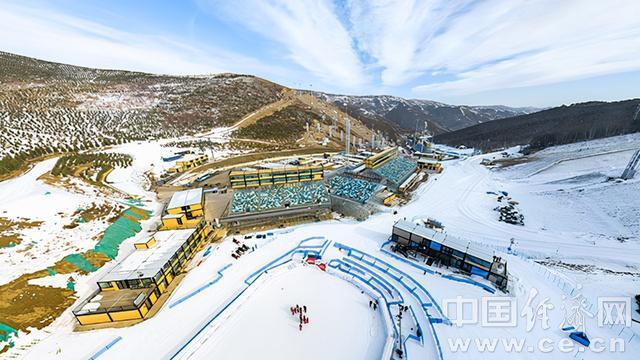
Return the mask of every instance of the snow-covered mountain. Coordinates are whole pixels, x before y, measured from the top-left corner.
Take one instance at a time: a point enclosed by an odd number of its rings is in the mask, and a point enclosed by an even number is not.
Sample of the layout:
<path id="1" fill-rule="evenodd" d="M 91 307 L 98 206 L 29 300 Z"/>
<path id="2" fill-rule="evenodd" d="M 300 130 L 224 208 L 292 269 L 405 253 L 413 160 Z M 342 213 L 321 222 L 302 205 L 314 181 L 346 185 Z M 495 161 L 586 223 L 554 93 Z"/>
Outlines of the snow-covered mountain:
<path id="1" fill-rule="evenodd" d="M 594 101 L 557 107 L 529 114 L 499 120 L 467 127 L 463 129 L 438 135 L 434 138 L 437 142 L 456 146 L 462 144 L 487 150 L 526 144 L 531 145 L 532 149 L 541 149 L 551 146 L 632 133 L 640 132 L 640 99 L 631 99 L 615 102 L 602 102 Z"/>
<path id="2" fill-rule="evenodd" d="M 384 95 L 378 96 L 360 96 L 338 95 L 316 92 L 313 94 L 320 98 L 335 104 L 353 116 L 373 120 L 384 120 L 404 131 L 423 130 L 426 122 L 429 130 L 435 134 L 458 130 L 470 126 L 494 120 L 531 113 L 540 110 L 532 107 L 520 108 L 514 108 L 500 105 L 492 106 L 478 106 L 452 105 L 428 100 L 412 99 L 405 99 L 400 97 Z"/>

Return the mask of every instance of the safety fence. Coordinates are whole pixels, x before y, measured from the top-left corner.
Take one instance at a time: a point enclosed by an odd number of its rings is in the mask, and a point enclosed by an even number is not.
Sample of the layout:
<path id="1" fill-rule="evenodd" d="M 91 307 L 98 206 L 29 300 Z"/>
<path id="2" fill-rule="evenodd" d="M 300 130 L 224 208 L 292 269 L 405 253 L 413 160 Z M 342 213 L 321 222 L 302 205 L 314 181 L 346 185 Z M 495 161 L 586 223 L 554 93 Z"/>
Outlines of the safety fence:
<path id="1" fill-rule="evenodd" d="M 443 359 L 442 351 L 440 341 L 434 328 L 433 323 L 443 323 L 449 325 L 452 323 L 446 317 L 440 307 L 428 291 L 412 277 L 401 270 L 383 260 L 366 253 L 360 250 L 335 242 L 334 247 L 347 252 L 347 256 L 354 258 L 386 274 L 400 284 L 421 304 L 423 312 L 427 318 L 431 331 L 432 338 L 437 349 L 439 359 Z M 433 317 L 427 309 L 433 306 L 438 312 L 441 317 Z M 369 273 L 374 273 L 370 269 Z M 362 267 L 366 268 L 363 264 Z"/>
<path id="2" fill-rule="evenodd" d="M 581 302 L 583 311 L 596 317 L 598 316 L 598 311 L 602 311 L 598 307 L 597 299 L 589 299 L 582 294 L 582 286 L 578 283 L 567 276 L 556 271 L 533 260 L 533 259 L 514 254 L 530 264 L 537 273 L 543 276 L 547 283 L 554 285 L 563 292 L 567 298 L 577 302 Z M 612 324 L 606 325 L 616 337 L 623 339 L 627 343 L 640 341 L 640 337 L 629 327 L 622 324 Z M 518 289 L 521 291 L 527 291 L 524 289 Z"/>
<path id="3" fill-rule="evenodd" d="M 344 263 L 337 259 L 332 259 L 327 265 L 329 266 L 327 273 L 331 274 L 338 277 L 343 280 L 351 283 L 362 291 L 367 293 L 371 297 L 378 300 L 382 305 L 382 309 L 386 309 L 388 316 L 383 316 L 387 333 L 387 339 L 380 358 L 382 360 L 387 360 L 391 359 L 393 355 L 394 345 L 398 337 L 396 326 L 391 312 L 389 306 L 384 297 L 381 289 L 371 283 L 365 283 L 359 278 L 355 277 L 346 270 L 348 268 L 340 268 L 340 265 Z M 335 269 L 339 271 L 334 273 L 330 269 Z"/>
<path id="4" fill-rule="evenodd" d="M 227 269 L 233 265 L 230 263 L 221 268 L 217 273 L 216 277 L 212 280 L 194 290 L 190 292 L 186 295 L 178 299 L 170 304 L 168 308 L 172 308 L 189 299 L 216 283 L 223 278 L 223 272 Z"/>
<path id="5" fill-rule="evenodd" d="M 350 256 L 360 260 L 386 273 L 401 284 L 414 295 L 425 309 L 433 305 L 445 323 L 450 324 L 450 322 L 445 316 L 439 305 L 435 300 L 428 290 L 408 274 L 387 262 L 374 256 L 357 249 L 345 245 L 340 243 L 335 243 L 334 246 L 342 250 L 347 251 L 348 256 Z M 430 319 L 433 317 L 428 313 Z M 420 296 L 420 291 L 424 296 Z M 428 298 L 427 302 L 424 297 Z M 439 322 L 437 319 L 435 322 Z"/>
<path id="6" fill-rule="evenodd" d="M 276 258 L 257 270 L 245 279 L 246 285 L 251 285 L 256 279 L 269 270 L 286 262 L 290 261 L 293 254 L 302 254 L 304 258 L 312 255 L 317 258 L 321 258 L 330 241 L 323 237 L 311 237 L 301 241 L 297 246 Z M 323 240 L 322 245 L 302 245 L 313 240 Z"/>
<path id="7" fill-rule="evenodd" d="M 352 276 L 360 281 L 364 284 L 376 290 L 388 305 L 396 305 L 404 303 L 404 298 L 397 288 L 379 275 L 345 258 L 344 260 L 332 259 L 327 265 L 333 268 L 341 271 Z"/>
<path id="8" fill-rule="evenodd" d="M 200 325 L 192 332 L 186 341 L 180 344 L 173 349 L 166 358 L 170 359 L 174 359 L 201 334 L 208 327 L 217 319 L 247 291 L 261 276 L 269 271 L 291 262 L 293 254 L 301 254 L 305 257 L 311 255 L 317 258 L 321 258 L 329 245 L 330 241 L 323 237 L 310 237 L 299 242 L 297 246 L 271 261 L 247 277 L 244 282 L 244 286 L 234 292 L 230 299 L 217 308 L 209 317 L 204 319 Z M 322 241 L 322 244 L 310 245 L 306 244 L 313 241 Z M 221 272 L 227 268 L 223 268 L 218 272 Z"/>
<path id="9" fill-rule="evenodd" d="M 394 344 L 399 338 L 399 333 L 398 326 L 394 320 L 391 310 L 391 305 L 398 305 L 404 303 L 404 299 L 398 290 L 393 285 L 389 284 L 388 287 L 376 277 L 372 273 L 367 279 L 365 272 L 348 264 L 341 260 L 337 259 L 333 259 L 326 264 L 330 267 L 343 273 L 349 277 L 342 280 L 350 281 L 360 288 L 367 288 L 378 294 L 378 299 L 384 302 L 384 308 L 389 316 L 385 316 L 385 321 L 389 334 L 389 338 L 386 343 L 382 355 L 381 360 L 388 360 L 392 358 L 393 354 Z M 404 353 L 408 356 L 406 349 L 406 342 L 402 342 L 402 346 Z"/>

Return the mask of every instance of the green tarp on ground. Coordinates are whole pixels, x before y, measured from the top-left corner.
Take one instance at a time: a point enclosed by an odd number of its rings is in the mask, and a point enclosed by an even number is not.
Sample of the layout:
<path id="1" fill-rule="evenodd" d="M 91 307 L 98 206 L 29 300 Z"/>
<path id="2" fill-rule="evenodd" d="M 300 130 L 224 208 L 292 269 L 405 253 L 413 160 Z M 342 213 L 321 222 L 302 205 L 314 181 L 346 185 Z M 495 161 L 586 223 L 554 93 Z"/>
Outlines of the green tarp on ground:
<path id="1" fill-rule="evenodd" d="M 4 324 L 5 323 L 0 322 L 0 341 L 7 341 L 9 338 L 11 334 L 17 334 L 17 330 L 8 325 Z"/>
<path id="2" fill-rule="evenodd" d="M 88 273 L 97 270 L 97 268 L 87 260 L 80 254 L 73 254 L 66 256 L 63 260 L 72 264 L 78 268 Z"/>
<path id="3" fill-rule="evenodd" d="M 118 255 L 119 247 L 123 241 L 133 236 L 137 233 L 142 230 L 140 223 L 131 219 L 131 218 L 140 220 L 147 219 L 151 213 L 148 211 L 140 209 L 146 213 L 146 216 L 138 213 L 130 208 L 123 212 L 121 216 L 112 224 L 107 228 L 98 244 L 94 247 L 94 251 L 103 254 L 111 259 L 115 259 Z M 80 254 L 72 254 L 64 258 L 64 260 L 74 265 L 78 268 L 86 272 L 92 272 L 98 269 Z M 55 272 L 51 273 L 54 270 L 50 270 L 49 274 L 54 276 Z"/>
<path id="4" fill-rule="evenodd" d="M 52 268 L 47 268 L 47 271 L 50 276 L 52 276 L 56 275 L 56 271 Z"/>
<path id="5" fill-rule="evenodd" d="M 108 227 L 99 243 L 95 246 L 94 250 L 103 254 L 112 259 L 113 259 L 117 256 L 120 244 L 128 238 L 134 236 L 137 232 L 141 231 L 141 226 L 138 222 L 130 220 L 122 216 L 121 215 L 113 224 Z"/>
<path id="6" fill-rule="evenodd" d="M 121 202 L 124 204 L 130 206 L 134 206 L 140 208 L 144 206 L 144 204 L 141 200 L 137 199 L 129 199 Z"/>

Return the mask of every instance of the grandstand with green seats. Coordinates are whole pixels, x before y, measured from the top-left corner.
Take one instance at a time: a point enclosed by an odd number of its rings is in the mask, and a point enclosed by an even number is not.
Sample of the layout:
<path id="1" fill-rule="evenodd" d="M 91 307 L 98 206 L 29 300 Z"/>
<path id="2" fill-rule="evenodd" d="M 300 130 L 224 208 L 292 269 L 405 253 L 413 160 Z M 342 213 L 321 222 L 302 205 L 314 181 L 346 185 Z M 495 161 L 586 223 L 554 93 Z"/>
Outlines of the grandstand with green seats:
<path id="1" fill-rule="evenodd" d="M 324 183 L 320 181 L 305 182 L 258 187 L 249 189 L 236 189 L 224 215 L 219 221 L 237 226 L 252 225 L 265 222 L 276 221 L 294 217 L 305 216 L 315 217 L 328 212 L 331 206 L 330 198 Z"/>
<path id="2" fill-rule="evenodd" d="M 379 184 L 361 179 L 347 176 L 334 176 L 330 182 L 330 193 L 335 196 L 355 201 L 364 205 L 370 198 L 381 186 Z"/>
<path id="3" fill-rule="evenodd" d="M 417 162 L 413 160 L 399 156 L 390 160 L 383 165 L 372 171 L 387 180 L 388 180 L 387 186 L 394 191 L 397 191 L 399 186 L 416 171 L 417 166 Z"/>

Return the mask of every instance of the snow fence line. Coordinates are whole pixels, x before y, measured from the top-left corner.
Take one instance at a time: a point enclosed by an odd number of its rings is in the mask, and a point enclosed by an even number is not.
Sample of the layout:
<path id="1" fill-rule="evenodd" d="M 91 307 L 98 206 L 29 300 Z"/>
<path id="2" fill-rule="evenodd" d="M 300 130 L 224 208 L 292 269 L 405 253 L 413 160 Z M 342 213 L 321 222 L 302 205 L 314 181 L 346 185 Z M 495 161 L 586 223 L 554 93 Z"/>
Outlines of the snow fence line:
<path id="1" fill-rule="evenodd" d="M 390 308 L 391 305 L 398 305 L 404 303 L 404 299 L 402 295 L 395 286 L 369 268 L 350 259 L 344 257 L 344 261 L 338 259 L 334 259 L 329 262 L 329 266 L 350 275 L 354 278 L 359 280 L 377 292 L 381 294 L 387 305 L 387 309 L 389 313 L 389 318 L 392 319 L 393 315 Z M 399 278 L 395 277 L 391 274 L 377 267 L 376 268 L 386 273 L 404 286 L 418 301 L 423 307 L 423 311 L 431 328 L 431 334 L 438 351 L 439 360 L 443 359 L 442 351 L 439 339 L 433 326 L 433 322 L 443 322 L 433 320 L 440 320 L 433 318 L 427 312 L 422 299 L 414 292 L 415 288 L 411 288 Z M 397 293 L 400 300 L 389 301 L 382 290 L 374 285 L 374 281 L 386 285 Z M 409 355 L 406 349 L 406 341 L 411 338 L 424 345 L 424 338 L 411 334 L 401 343 L 407 360 Z M 409 306 L 415 323 L 423 335 L 425 333 L 420 326 L 412 306 Z M 393 321 L 394 341 L 398 338 L 398 334 L 397 325 Z M 354 272 L 370 276 L 368 280 Z M 389 294 L 393 296 L 393 293 L 385 287 Z M 362 261 L 367 261 L 360 259 Z"/>
<path id="2" fill-rule="evenodd" d="M 380 246 L 380 251 L 389 256 L 397 260 L 407 264 L 415 268 L 430 274 L 436 274 L 436 272 L 430 269 L 398 255 L 384 248 L 393 240 L 388 240 Z M 492 294 L 496 292 L 495 288 L 469 278 L 463 278 L 452 275 L 444 274 L 439 275 L 446 279 L 468 284 L 473 285 L 479 287 L 488 292 Z"/>
<path id="3" fill-rule="evenodd" d="M 385 323 L 390 322 L 392 325 L 393 334 L 392 339 L 387 341 L 381 359 L 387 360 L 392 357 L 394 345 L 393 345 L 400 335 L 396 323 L 392 321 L 393 317 L 390 306 L 404 303 L 404 299 L 402 295 L 395 286 L 365 266 L 347 258 L 344 258 L 348 263 L 338 259 L 332 259 L 328 264 L 329 267 L 341 271 L 347 275 L 351 275 L 351 279 L 345 279 L 359 286 L 359 282 L 378 293 L 385 303 L 389 316 L 385 318 Z M 424 346 L 424 331 L 420 326 L 412 306 L 409 306 L 415 324 L 422 334 L 422 337 L 418 337 L 414 334 L 408 335 L 402 343 L 406 360 L 410 358 L 406 348 L 406 343 L 409 339 L 413 339 Z M 443 360 L 443 355 L 439 339 L 436 334 L 432 319 L 424 307 L 423 310 L 431 328 L 431 335 L 437 350 L 439 359 Z M 375 283 L 383 284 L 380 280 L 384 281 L 393 290 L 397 293 L 400 300 L 389 301 L 381 288 L 375 285 Z M 412 292 L 413 296 L 417 298 L 419 303 L 424 303 Z M 363 276 L 356 274 L 369 275 L 369 279 L 365 279 Z M 394 294 L 383 286 L 391 295 Z M 403 286 L 407 287 L 405 283 Z"/>
<path id="4" fill-rule="evenodd" d="M 335 242 L 334 247 L 342 250 L 346 250 L 348 255 L 360 260 L 386 273 L 404 286 L 418 301 L 423 306 L 423 310 L 429 321 L 428 322 L 431 329 L 431 335 L 436 346 L 439 360 L 443 360 L 443 354 L 440 341 L 433 325 L 434 322 L 442 322 L 448 325 L 452 323 L 447 319 L 439 305 L 428 291 L 412 277 L 394 266 L 386 262 L 363 251 Z M 441 319 L 432 318 L 426 308 L 431 305 L 435 306 L 441 316 Z M 425 293 L 430 300 L 431 304 L 426 303 L 420 298 L 419 294 L 416 293 L 415 289 L 419 289 Z M 412 288 L 401 279 L 407 278 L 417 286 Z M 387 268 L 387 270 L 376 264 L 379 263 L 384 264 Z M 390 269 L 401 275 L 399 276 L 395 275 L 390 272 Z M 366 256 L 374 260 L 369 262 L 365 258 Z M 354 253 L 359 254 L 361 255 L 353 255 Z"/>
<path id="5" fill-rule="evenodd" d="M 312 255 L 316 257 L 321 258 L 329 244 L 329 240 L 322 236 L 318 236 L 314 237 L 310 237 L 300 241 L 297 246 L 276 258 L 263 266 L 250 275 L 245 280 L 246 285 L 250 285 L 260 276 L 266 271 L 270 270 L 271 268 L 282 265 L 278 263 L 289 257 L 289 261 L 292 255 L 297 253 L 301 254 L 305 257 Z M 302 245 L 312 240 L 325 240 L 321 245 Z"/>
<path id="6" fill-rule="evenodd" d="M 425 303 L 421 297 L 415 290 L 419 287 L 430 298 L 430 294 L 424 288 L 411 277 L 397 269 L 393 270 L 402 275 L 398 276 L 393 274 L 388 270 L 381 267 L 374 262 L 369 262 L 365 260 L 365 256 L 371 256 L 366 254 L 358 258 L 363 262 L 383 272 L 398 282 L 410 292 L 416 299 L 421 304 L 422 310 L 426 317 L 431 330 L 431 335 L 437 350 L 439 358 L 441 360 L 443 359 L 442 351 L 439 339 L 432 323 L 441 323 L 444 321 L 440 318 L 432 318 L 427 309 L 429 307 L 434 303 L 436 304 L 434 299 L 432 303 Z M 412 311 L 413 317 L 417 326 L 424 335 L 424 333 L 419 324 L 413 308 L 409 306 Z M 411 333 L 407 338 L 412 338 L 424 345 L 424 341 Z M 412 287 L 404 281 L 406 275 L 417 287 Z M 406 343 L 407 339 L 404 340 L 403 345 L 407 359 L 409 355 L 406 350 Z M 367 271 L 373 273 L 371 269 L 369 269 L 363 265 L 359 265 Z M 355 261 L 345 258 L 345 260 L 348 260 L 352 263 L 356 263 Z M 401 302 L 404 303 L 404 299 L 400 293 L 402 300 Z M 445 323 L 449 323 L 448 319 Z M 444 314 L 440 314 L 444 317 Z M 391 313 L 390 308 L 389 311 Z"/>
<path id="7" fill-rule="evenodd" d="M 191 298 L 204 290 L 216 283 L 223 278 L 223 272 L 227 269 L 232 266 L 232 263 L 229 263 L 217 271 L 216 277 L 212 280 L 199 287 L 193 291 L 171 303 L 168 308 L 172 308 L 180 304 Z"/>
<path id="8" fill-rule="evenodd" d="M 310 237 L 299 242 L 297 246 L 278 257 L 247 277 L 244 282 L 244 286 L 236 291 L 229 300 L 222 305 L 207 318 L 202 321 L 200 326 L 195 329 L 184 343 L 176 346 L 165 358 L 170 359 L 174 359 L 202 333 L 206 328 L 229 308 L 241 295 L 265 273 L 270 270 L 288 263 L 292 261 L 291 256 L 295 253 L 301 253 L 306 256 L 310 254 L 321 257 L 326 250 L 329 244 L 329 240 L 324 237 Z M 325 240 L 321 245 L 302 245 L 311 240 Z M 289 258 L 282 261 L 287 255 Z M 225 270 L 225 267 L 218 272 Z"/>
<path id="9" fill-rule="evenodd" d="M 399 336 L 397 325 L 393 320 L 393 315 L 389 307 L 394 304 L 399 304 L 403 302 L 402 295 L 396 290 L 401 300 L 388 301 L 382 289 L 374 284 L 375 281 L 381 284 L 377 279 L 372 277 L 368 280 L 364 279 L 361 275 L 353 274 L 353 270 L 364 275 L 363 271 L 349 265 L 338 259 L 333 259 L 328 263 L 328 267 L 344 273 L 344 277 L 336 273 L 335 275 L 353 284 L 357 287 L 363 289 L 369 289 L 374 292 L 378 293 L 377 299 L 381 300 L 384 303 L 388 316 L 383 316 L 387 333 L 387 339 L 381 355 L 381 360 L 391 360 L 393 355 L 394 345 Z M 406 355 L 406 344 L 403 344 Z M 368 294 L 370 290 L 366 290 Z"/>
<path id="10" fill-rule="evenodd" d="M 413 294 L 424 307 L 434 306 L 441 316 L 445 323 L 450 324 L 450 322 L 444 315 L 444 313 L 429 291 L 412 277 L 403 271 L 383 260 L 357 249 L 345 245 L 340 243 L 335 243 L 334 246 L 340 249 L 347 250 L 348 255 L 357 259 L 386 273 L 405 287 L 409 292 Z M 425 302 L 415 290 L 421 290 L 428 298 L 430 302 Z M 416 287 L 412 287 L 402 280 L 406 279 L 414 284 Z M 378 264 L 382 264 L 387 267 L 385 268 Z M 431 320 L 431 315 L 427 314 L 427 315 Z M 365 259 L 367 257 L 372 260 Z"/>
<path id="11" fill-rule="evenodd" d="M 122 340 L 122 336 L 118 336 L 106 345 L 101 348 L 88 359 L 90 360 L 94 360 L 98 358 L 111 348 L 120 341 Z"/>
<path id="12" fill-rule="evenodd" d="M 390 305 L 404 303 L 404 298 L 398 289 L 386 279 L 364 266 L 360 264 L 355 261 L 348 258 L 344 258 L 343 261 L 348 267 L 358 269 L 364 274 L 370 276 L 371 281 L 375 280 L 382 283 L 383 287 L 388 291 L 391 296 L 393 296 L 393 292 L 397 293 L 397 296 L 401 299 L 397 302 L 391 302 Z"/>
<path id="13" fill-rule="evenodd" d="M 397 305 L 403 303 L 404 299 L 401 293 L 397 289 L 396 287 L 391 284 L 385 279 L 383 279 L 376 274 L 372 274 L 366 271 L 338 259 L 332 259 L 328 265 L 333 268 L 351 276 L 353 278 L 358 280 L 378 293 L 385 301 L 389 305 Z M 364 277 L 369 274 L 369 279 Z"/>

